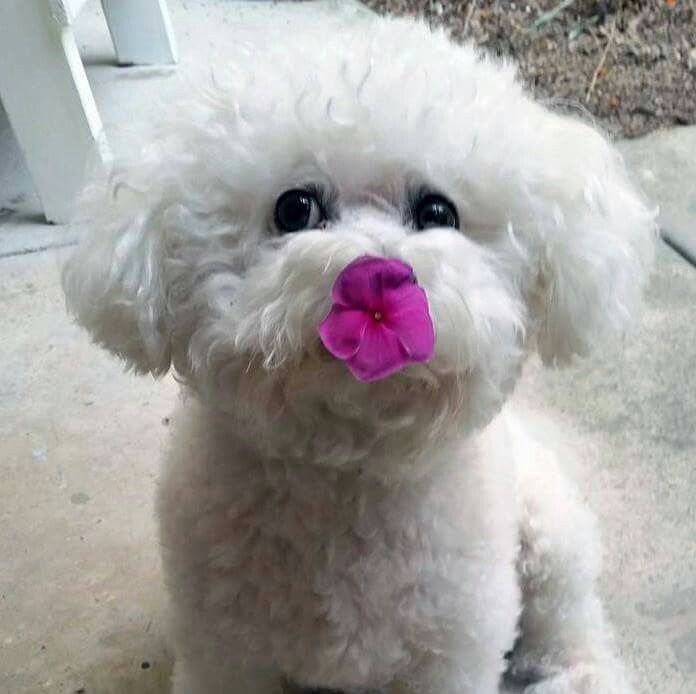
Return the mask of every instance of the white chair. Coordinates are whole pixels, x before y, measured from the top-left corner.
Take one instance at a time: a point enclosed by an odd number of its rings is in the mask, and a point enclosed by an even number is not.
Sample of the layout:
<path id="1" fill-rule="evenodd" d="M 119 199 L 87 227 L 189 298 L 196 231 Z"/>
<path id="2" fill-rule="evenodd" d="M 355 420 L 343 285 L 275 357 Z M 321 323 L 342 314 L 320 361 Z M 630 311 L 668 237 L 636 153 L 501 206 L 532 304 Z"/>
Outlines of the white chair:
<path id="1" fill-rule="evenodd" d="M 25 159 L 40 198 L 46 219 L 55 223 L 67 222 L 76 196 L 83 184 L 85 166 L 96 155 L 103 156 L 95 145 L 100 137 L 102 125 L 71 28 L 72 22 L 87 0 L 3 0 L 0 4 L 0 98 Z M 176 63 L 176 48 L 165 0 L 101 0 L 119 64 Z"/>

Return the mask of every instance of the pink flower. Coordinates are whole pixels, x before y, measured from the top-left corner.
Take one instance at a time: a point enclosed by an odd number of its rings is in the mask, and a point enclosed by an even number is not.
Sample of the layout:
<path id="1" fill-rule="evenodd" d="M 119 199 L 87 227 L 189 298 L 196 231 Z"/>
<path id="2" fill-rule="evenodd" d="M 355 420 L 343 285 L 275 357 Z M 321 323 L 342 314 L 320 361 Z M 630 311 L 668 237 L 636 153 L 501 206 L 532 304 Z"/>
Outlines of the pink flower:
<path id="1" fill-rule="evenodd" d="M 325 347 L 333 356 L 344 361 L 355 377 L 362 381 L 369 382 L 388 377 L 408 364 L 427 361 L 433 355 L 435 336 L 425 291 L 417 285 L 412 268 L 398 259 L 363 256 L 350 263 L 339 275 L 332 288 L 333 307 L 317 329 Z"/>

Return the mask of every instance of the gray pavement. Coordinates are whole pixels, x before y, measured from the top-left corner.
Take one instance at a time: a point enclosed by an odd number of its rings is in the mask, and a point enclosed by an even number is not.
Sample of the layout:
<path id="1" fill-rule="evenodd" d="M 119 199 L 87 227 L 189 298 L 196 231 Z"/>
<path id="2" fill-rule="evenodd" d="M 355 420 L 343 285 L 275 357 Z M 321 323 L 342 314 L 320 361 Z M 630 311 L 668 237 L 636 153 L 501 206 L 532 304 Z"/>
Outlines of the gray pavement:
<path id="1" fill-rule="evenodd" d="M 95 348 L 65 315 L 58 280 L 58 267 L 75 235 L 71 227 L 48 227 L 40 222 L 38 203 L 6 126 L 0 118 L 0 409 L 0 693 L 25 694 L 41 692 L 116 694 L 165 694 L 171 665 L 165 645 L 161 579 L 152 500 L 158 472 L 158 456 L 177 388 L 170 378 L 160 382 L 124 375 L 119 364 Z M 693 694 L 696 690 L 696 292 L 696 270 L 666 245 L 661 246 L 640 327 L 618 346 L 564 371 L 548 371 L 531 362 L 517 397 L 562 424 L 579 444 L 583 461 L 578 474 L 584 494 L 600 516 L 606 544 L 606 566 L 602 588 L 620 646 L 641 694 Z M 183 58 L 178 71 L 115 68 L 107 33 L 95 1 L 90 3 L 78 26 L 78 37 L 104 121 L 113 132 L 122 122 L 147 114 L 154 97 L 174 93 L 200 54 L 223 56 L 229 43 L 269 23 L 304 21 L 317 6 L 194 0 L 169 0 Z M 686 255 L 696 239 L 694 197 L 696 174 L 696 128 L 667 131 L 620 145 L 636 175 L 661 209 L 663 226 Z"/>
<path id="2" fill-rule="evenodd" d="M 696 126 L 692 127 L 658 131 L 638 140 L 623 142 L 620 147 L 626 160 L 636 173 L 637 177 L 646 193 L 659 203 L 660 211 L 659 219 L 666 240 L 680 253 L 696 265 L 696 182 L 694 156 L 696 149 Z"/>
<path id="3" fill-rule="evenodd" d="M 576 445 L 581 442 L 582 469 L 578 471 L 584 493 L 601 520 L 605 549 L 605 569 L 602 586 L 607 608 L 616 627 L 619 645 L 641 693 L 686 694 L 696 693 L 696 368 L 696 271 L 665 244 L 659 250 L 656 271 L 649 288 L 640 327 L 623 342 L 571 368 L 559 371 L 543 370 L 536 362 L 531 364 L 517 396 L 555 415 Z"/>

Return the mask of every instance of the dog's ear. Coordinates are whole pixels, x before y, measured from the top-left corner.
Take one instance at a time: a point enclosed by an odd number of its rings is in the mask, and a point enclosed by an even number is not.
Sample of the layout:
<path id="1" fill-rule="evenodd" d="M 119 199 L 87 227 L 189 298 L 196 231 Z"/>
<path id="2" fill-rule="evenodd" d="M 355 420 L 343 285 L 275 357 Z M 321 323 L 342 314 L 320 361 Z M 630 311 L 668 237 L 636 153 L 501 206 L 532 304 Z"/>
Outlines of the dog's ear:
<path id="1" fill-rule="evenodd" d="M 531 183 L 530 199 L 537 219 L 539 271 L 536 295 L 532 303 L 532 314 L 536 317 L 538 350 L 544 363 L 566 364 L 575 355 L 586 355 L 604 335 L 625 329 L 635 311 L 652 263 L 656 235 L 655 212 L 649 209 L 630 180 L 621 157 L 605 138 L 587 125 L 572 119 L 545 112 L 536 151 L 536 180 Z"/>
<path id="2" fill-rule="evenodd" d="M 88 224 L 89 231 L 63 269 L 62 278 L 68 309 L 76 318 L 78 323 L 90 332 L 95 342 L 125 360 L 129 367 L 140 373 L 165 374 L 170 366 L 170 346 L 167 331 L 165 291 L 163 287 L 161 262 L 163 241 L 160 216 L 155 208 L 140 202 L 131 190 L 117 196 L 112 189 L 95 195 L 88 208 L 94 214 L 96 200 L 100 201 L 101 208 Z"/>

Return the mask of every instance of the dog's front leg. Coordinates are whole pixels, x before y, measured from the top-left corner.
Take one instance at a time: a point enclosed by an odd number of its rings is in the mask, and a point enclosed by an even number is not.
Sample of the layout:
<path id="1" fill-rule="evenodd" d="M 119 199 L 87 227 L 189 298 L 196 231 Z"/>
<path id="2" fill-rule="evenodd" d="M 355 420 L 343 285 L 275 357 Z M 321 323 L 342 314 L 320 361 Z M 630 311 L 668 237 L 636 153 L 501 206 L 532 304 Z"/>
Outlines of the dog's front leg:
<path id="1" fill-rule="evenodd" d="M 632 691 L 621 664 L 614 654 L 611 636 L 596 589 L 601 553 L 595 519 L 579 498 L 576 491 L 563 476 L 553 455 L 536 445 L 525 446 L 518 468 L 521 509 L 521 548 L 518 560 L 518 572 L 523 594 L 523 606 L 520 621 L 520 635 L 512 656 L 507 678 L 521 686 L 525 694 L 628 694 Z"/>
<path id="2" fill-rule="evenodd" d="M 461 659 L 453 656 L 449 657 L 441 654 L 430 654 L 423 658 L 403 677 L 396 680 L 385 690 L 383 694 L 497 694 L 499 673 L 496 667 L 491 665 L 486 658 L 481 658 L 478 663 L 463 663 Z"/>

